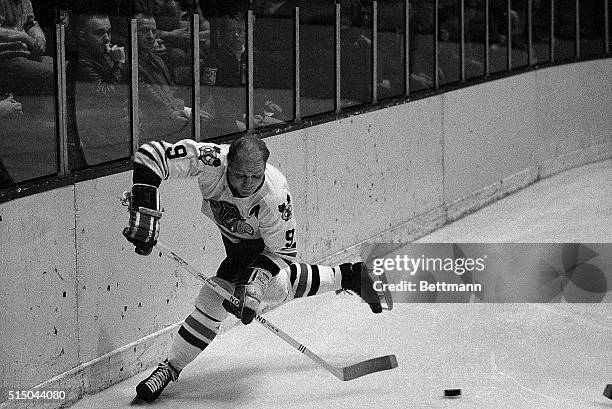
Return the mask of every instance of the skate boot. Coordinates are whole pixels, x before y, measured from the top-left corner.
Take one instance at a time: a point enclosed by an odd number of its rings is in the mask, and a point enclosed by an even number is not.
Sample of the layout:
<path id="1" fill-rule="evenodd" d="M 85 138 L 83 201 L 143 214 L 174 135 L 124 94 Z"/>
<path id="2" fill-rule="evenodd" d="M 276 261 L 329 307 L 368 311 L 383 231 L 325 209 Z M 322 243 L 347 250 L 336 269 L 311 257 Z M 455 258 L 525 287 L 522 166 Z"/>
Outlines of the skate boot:
<path id="1" fill-rule="evenodd" d="M 168 385 L 170 381 L 177 381 L 180 371 L 175 370 L 169 363 L 167 359 L 165 361 L 159 364 L 152 374 L 137 385 L 136 390 L 138 397 L 150 403 L 157 399 L 166 386 Z"/>
<path id="2" fill-rule="evenodd" d="M 365 264 L 361 262 L 353 264 L 345 263 L 340 265 L 340 269 L 342 276 L 341 285 L 343 290 L 349 290 L 360 296 L 364 301 L 368 303 L 373 313 L 382 313 L 382 308 L 378 294 L 373 287 L 373 280 L 369 275 Z"/>

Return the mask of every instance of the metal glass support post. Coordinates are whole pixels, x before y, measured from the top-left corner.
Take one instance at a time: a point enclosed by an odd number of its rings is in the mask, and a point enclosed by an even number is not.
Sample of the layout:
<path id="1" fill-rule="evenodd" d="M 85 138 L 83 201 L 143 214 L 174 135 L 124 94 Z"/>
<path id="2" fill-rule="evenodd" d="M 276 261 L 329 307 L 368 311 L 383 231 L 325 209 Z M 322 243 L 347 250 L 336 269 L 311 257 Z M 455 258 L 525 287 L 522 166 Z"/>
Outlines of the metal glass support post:
<path id="1" fill-rule="evenodd" d="M 604 27 L 605 25 L 604 34 L 604 39 L 605 53 L 609 53 L 611 52 L 610 47 L 610 24 L 609 7 L 608 2 L 607 0 L 603 0 L 604 4 Z"/>
<path id="2" fill-rule="evenodd" d="M 131 102 L 130 106 L 131 110 L 131 120 L 132 142 L 132 159 L 140 145 L 139 138 L 139 97 L 138 84 L 139 80 L 138 69 L 138 52 L 137 29 L 137 20 L 132 18 L 130 23 L 131 61 Z"/>
<path id="3" fill-rule="evenodd" d="M 250 8 L 247 12 L 247 112 L 246 127 L 247 131 L 253 131 L 254 127 L 254 64 L 253 57 L 254 59 L 253 47 L 254 17 L 253 12 Z"/>
<path id="4" fill-rule="evenodd" d="M 581 46 L 580 41 L 581 43 L 580 26 L 580 0 L 575 0 L 575 12 L 576 10 L 575 17 L 575 49 L 576 59 L 579 59 L 581 56 Z"/>
<path id="5" fill-rule="evenodd" d="M 433 73 L 434 89 L 437 90 L 439 89 L 439 77 L 438 73 L 439 65 L 439 60 L 438 51 L 439 47 L 438 44 L 439 40 L 438 36 L 439 30 L 439 0 L 434 0 L 434 31 L 433 35 L 434 57 L 434 71 Z"/>
<path id="6" fill-rule="evenodd" d="M 59 162 L 59 175 L 62 176 L 68 175 L 70 171 L 69 166 L 68 144 L 67 125 L 67 104 L 66 81 L 65 37 L 65 28 L 64 24 L 56 24 L 56 64 L 57 68 L 56 72 L 57 78 L 57 109 L 58 107 L 57 127 L 59 139 L 58 138 Z"/>
<path id="7" fill-rule="evenodd" d="M 341 58 L 340 19 L 341 7 L 339 2 L 336 2 L 335 7 L 335 111 L 337 114 L 341 112 L 341 92 L 340 88 L 341 82 Z"/>
<path id="8" fill-rule="evenodd" d="M 410 94 L 410 34 L 410 4 L 409 0 L 405 0 L 404 5 L 405 17 L 404 15 L 405 21 L 404 43 L 404 47 L 405 79 L 405 91 L 404 93 L 407 98 Z"/>
<path id="9" fill-rule="evenodd" d="M 199 30 L 199 14 L 195 13 L 193 16 L 192 35 L 192 55 L 193 59 L 192 63 L 193 71 L 192 75 L 193 77 L 193 83 L 192 96 L 193 102 L 192 113 L 193 133 L 192 138 L 196 141 L 200 141 L 201 132 L 200 119 L 200 61 Z"/>
<path id="10" fill-rule="evenodd" d="M 378 102 L 377 87 L 378 77 L 378 73 L 377 69 L 378 65 L 378 13 L 377 0 L 372 1 L 372 103 L 375 104 Z"/>
<path id="11" fill-rule="evenodd" d="M 465 42 L 465 0 L 460 0 L 460 60 L 460 79 L 463 84 L 466 80 L 465 57 L 465 50 L 466 46 Z"/>
<path id="12" fill-rule="evenodd" d="M 527 51 L 528 61 L 528 66 L 530 66 L 534 63 L 533 46 L 533 0 L 528 0 L 527 5 L 528 8 L 527 13 L 527 24 L 528 26 L 527 41 L 528 53 Z"/>
<path id="13" fill-rule="evenodd" d="M 550 0 L 550 63 L 554 63 L 555 51 L 555 0 Z"/>
<path id="14" fill-rule="evenodd" d="M 294 63 L 295 69 L 294 76 L 294 98 L 295 120 L 300 122 L 301 118 L 301 103 L 300 74 L 300 8 L 298 4 L 295 9 L 294 42 L 295 40 L 294 49 Z"/>
<path id="15" fill-rule="evenodd" d="M 490 33 L 489 34 L 490 29 L 490 17 L 489 15 L 490 11 L 489 0 L 485 0 L 485 5 L 484 3 L 485 9 L 484 13 L 485 15 L 485 42 L 484 46 L 485 68 L 485 78 L 490 76 Z"/>
<path id="16" fill-rule="evenodd" d="M 511 0 L 507 0 L 507 5 L 506 9 L 507 15 L 507 41 L 506 39 L 507 47 L 507 70 L 510 71 L 512 70 L 512 33 L 513 35 L 512 29 Z"/>

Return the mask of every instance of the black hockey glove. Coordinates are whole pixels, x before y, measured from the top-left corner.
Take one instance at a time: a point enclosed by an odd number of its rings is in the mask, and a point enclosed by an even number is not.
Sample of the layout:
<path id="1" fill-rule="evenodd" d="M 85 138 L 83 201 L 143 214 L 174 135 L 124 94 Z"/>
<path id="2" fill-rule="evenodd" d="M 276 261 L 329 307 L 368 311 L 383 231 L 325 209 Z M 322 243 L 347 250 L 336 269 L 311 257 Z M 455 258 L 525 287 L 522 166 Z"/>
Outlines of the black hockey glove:
<path id="1" fill-rule="evenodd" d="M 134 244 L 136 253 L 142 255 L 149 255 L 152 251 L 153 246 L 157 243 L 157 239 L 159 235 L 159 220 L 162 215 L 159 205 L 159 194 L 157 188 L 154 186 L 143 184 L 134 184 L 130 193 L 126 192 L 123 196 L 127 196 L 130 216 L 129 221 L 129 226 L 123 229 L 123 234 L 127 240 Z"/>
<path id="2" fill-rule="evenodd" d="M 225 299 L 222 305 L 226 310 L 240 319 L 244 325 L 250 324 L 256 316 L 258 312 L 259 306 L 272 277 L 272 274 L 266 270 L 259 268 L 252 268 L 251 278 L 247 284 L 237 284 L 233 295 L 240 300 L 240 306 L 236 306 Z"/>

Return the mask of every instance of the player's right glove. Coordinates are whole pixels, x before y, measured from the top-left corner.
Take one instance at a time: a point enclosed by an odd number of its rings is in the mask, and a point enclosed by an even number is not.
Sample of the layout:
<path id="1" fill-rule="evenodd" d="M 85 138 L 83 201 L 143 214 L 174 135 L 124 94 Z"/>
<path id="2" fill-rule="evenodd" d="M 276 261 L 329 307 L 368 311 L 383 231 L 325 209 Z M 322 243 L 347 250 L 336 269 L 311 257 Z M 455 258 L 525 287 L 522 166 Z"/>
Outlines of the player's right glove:
<path id="1" fill-rule="evenodd" d="M 159 196 L 158 189 L 154 186 L 143 184 L 134 184 L 131 191 L 123 193 L 128 203 L 130 216 L 129 221 L 129 226 L 123 229 L 123 234 L 127 240 L 134 244 L 136 253 L 142 255 L 149 255 L 152 251 L 153 246 L 157 243 L 157 239 L 159 235 L 159 220 L 162 215 L 159 205 Z"/>

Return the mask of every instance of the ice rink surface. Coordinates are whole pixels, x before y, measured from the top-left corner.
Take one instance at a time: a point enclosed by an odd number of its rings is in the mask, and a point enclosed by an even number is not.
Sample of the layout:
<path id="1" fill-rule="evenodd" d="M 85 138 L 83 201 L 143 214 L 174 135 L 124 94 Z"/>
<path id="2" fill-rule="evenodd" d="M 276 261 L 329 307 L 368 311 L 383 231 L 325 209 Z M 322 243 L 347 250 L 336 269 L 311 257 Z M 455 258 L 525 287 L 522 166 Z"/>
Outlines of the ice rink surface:
<path id="1" fill-rule="evenodd" d="M 154 404 L 132 403 L 137 383 L 150 373 L 151 369 L 95 395 L 85 397 L 71 407 L 78 409 L 148 406 L 159 408 L 246 408 L 250 409 L 323 408 L 390 408 L 517 409 L 560 408 L 569 409 L 612 408 L 612 401 L 601 395 L 607 383 L 612 383 L 612 304 L 396 304 L 392 310 L 376 316 L 355 297 L 342 294 L 316 297 L 292 302 L 265 315 L 274 323 L 334 365 L 344 366 L 369 358 L 393 353 L 398 357 L 398 368 L 346 382 L 340 381 L 256 323 L 234 328 L 220 335 L 210 347 L 183 371 L 178 382 L 170 384 Z M 539 182 L 423 238 L 419 242 L 612 242 L 612 160 L 572 170 Z M 454 399 L 443 398 L 443 389 L 462 388 L 462 397 Z"/>

